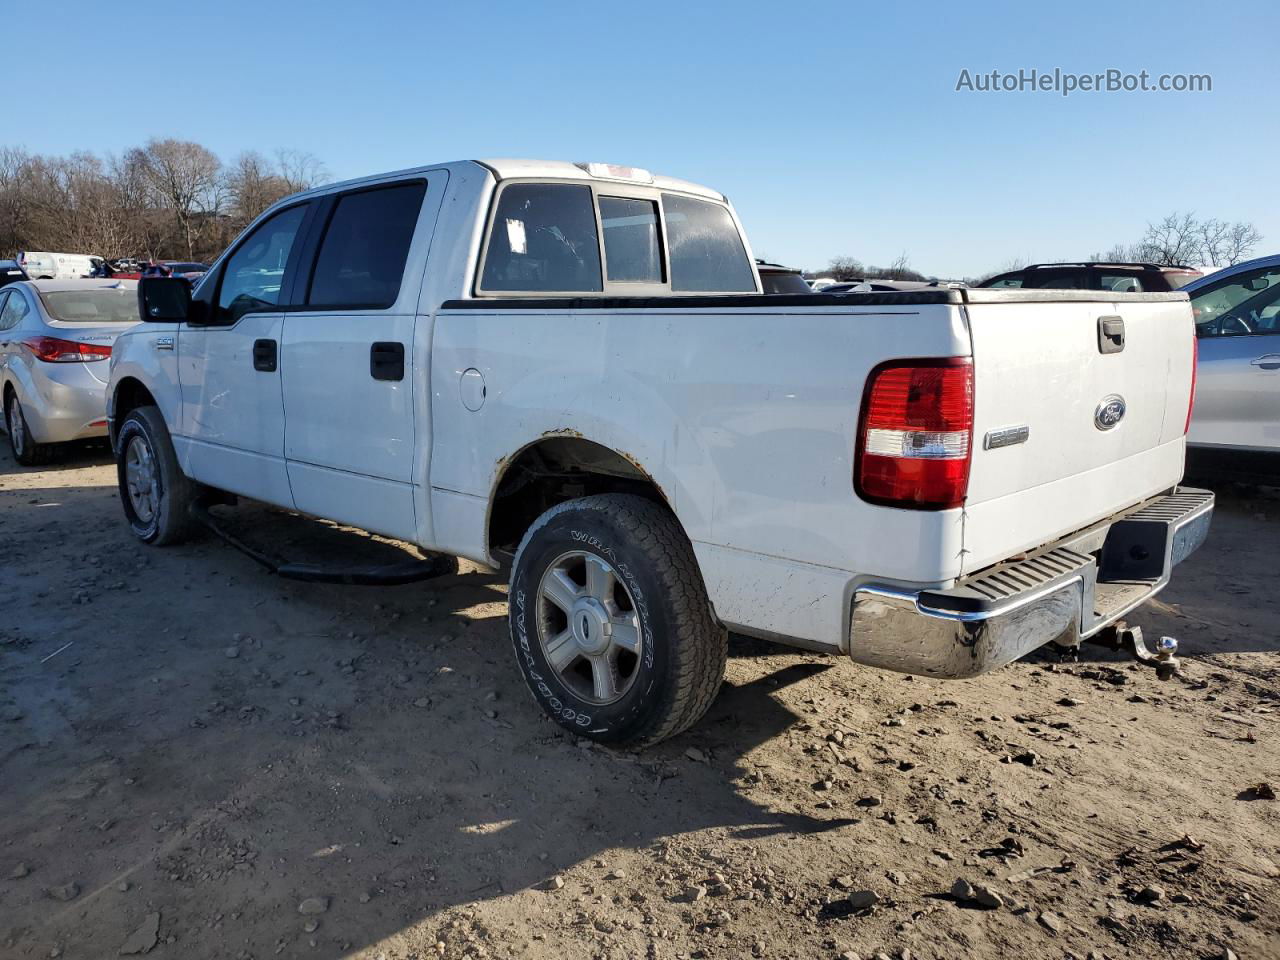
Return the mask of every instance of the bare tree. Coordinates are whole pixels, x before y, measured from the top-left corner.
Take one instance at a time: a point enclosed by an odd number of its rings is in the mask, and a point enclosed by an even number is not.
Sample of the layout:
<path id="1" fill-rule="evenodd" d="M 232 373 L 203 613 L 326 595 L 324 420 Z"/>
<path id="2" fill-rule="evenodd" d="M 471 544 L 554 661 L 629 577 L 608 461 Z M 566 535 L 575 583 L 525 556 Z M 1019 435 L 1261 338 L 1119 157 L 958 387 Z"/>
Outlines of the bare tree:
<path id="1" fill-rule="evenodd" d="M 1157 223 L 1149 223 L 1141 243 L 1151 254 L 1150 259 L 1164 265 L 1179 265 L 1195 262 L 1201 255 L 1200 224 L 1192 213 L 1180 213 L 1174 212 Z"/>
<path id="2" fill-rule="evenodd" d="M 287 187 L 287 194 L 304 191 L 327 182 L 330 176 L 324 164 L 311 153 L 289 149 L 276 150 L 276 171 Z"/>
<path id="3" fill-rule="evenodd" d="M 278 173 L 262 155 L 254 151 L 248 151 L 239 155 L 226 176 L 226 185 L 229 196 L 230 210 L 237 228 L 242 227 L 278 200 L 294 191 L 284 177 Z"/>
<path id="4" fill-rule="evenodd" d="M 847 282 L 862 279 L 865 271 L 862 263 L 855 258 L 843 256 L 831 259 L 826 272 L 835 280 L 841 282 Z"/>
<path id="5" fill-rule="evenodd" d="M 175 219 L 189 259 L 194 259 L 196 242 L 204 225 L 211 216 L 216 218 L 221 200 L 220 161 L 212 152 L 199 144 L 171 139 L 153 140 L 139 151 L 137 157 L 153 191 Z"/>
<path id="6" fill-rule="evenodd" d="M 1230 226 L 1222 249 L 1221 260 L 1222 265 L 1235 265 L 1248 257 L 1254 249 L 1263 239 L 1262 235 L 1253 224 L 1242 222 L 1236 222 Z"/>

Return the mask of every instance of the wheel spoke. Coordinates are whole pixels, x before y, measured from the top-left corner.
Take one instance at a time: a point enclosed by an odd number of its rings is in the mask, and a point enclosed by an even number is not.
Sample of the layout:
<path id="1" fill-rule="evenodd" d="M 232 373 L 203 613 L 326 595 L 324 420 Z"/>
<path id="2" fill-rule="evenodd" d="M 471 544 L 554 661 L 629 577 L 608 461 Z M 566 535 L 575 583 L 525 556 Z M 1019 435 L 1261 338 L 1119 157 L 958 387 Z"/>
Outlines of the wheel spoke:
<path id="1" fill-rule="evenodd" d="M 563 569 L 556 569 L 545 580 L 543 589 L 545 596 L 564 612 L 567 617 L 572 614 L 574 602 L 581 593 L 581 589 L 577 586 Z"/>
<path id="2" fill-rule="evenodd" d="M 614 582 L 614 575 L 612 569 L 602 560 L 593 556 L 588 556 L 585 561 L 586 573 L 586 593 L 606 604 L 612 603 L 612 594 Z"/>
<path id="3" fill-rule="evenodd" d="M 567 629 L 545 642 L 544 648 L 548 661 L 554 670 L 561 674 L 577 659 L 579 652 L 571 631 Z"/>
<path id="4" fill-rule="evenodd" d="M 615 670 L 609 658 L 604 656 L 590 657 L 592 672 L 594 696 L 599 700 L 606 702 L 615 698 L 618 693 L 617 679 Z"/>
<path id="5" fill-rule="evenodd" d="M 635 615 L 631 614 L 611 619 L 611 637 L 613 646 L 626 650 L 633 654 L 639 655 L 640 649 L 640 637 Z"/>

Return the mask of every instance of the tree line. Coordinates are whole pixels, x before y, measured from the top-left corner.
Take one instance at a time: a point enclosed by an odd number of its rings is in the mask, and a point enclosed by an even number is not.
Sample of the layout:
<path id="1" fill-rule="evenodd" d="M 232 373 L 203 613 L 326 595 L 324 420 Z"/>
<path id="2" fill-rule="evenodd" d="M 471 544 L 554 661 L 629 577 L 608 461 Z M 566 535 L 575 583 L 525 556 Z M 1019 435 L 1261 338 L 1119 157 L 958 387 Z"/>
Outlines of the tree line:
<path id="1" fill-rule="evenodd" d="M 329 177 L 324 165 L 310 153 L 280 149 L 269 157 L 256 151 L 244 151 L 228 164 L 201 144 L 173 139 L 153 139 L 118 156 L 79 152 L 66 156 L 45 156 L 14 147 L 0 147 L 0 256 L 12 256 L 19 250 L 46 250 L 97 254 L 109 259 L 128 256 L 197 261 L 214 259 L 247 223 L 281 197 L 324 183 Z"/>

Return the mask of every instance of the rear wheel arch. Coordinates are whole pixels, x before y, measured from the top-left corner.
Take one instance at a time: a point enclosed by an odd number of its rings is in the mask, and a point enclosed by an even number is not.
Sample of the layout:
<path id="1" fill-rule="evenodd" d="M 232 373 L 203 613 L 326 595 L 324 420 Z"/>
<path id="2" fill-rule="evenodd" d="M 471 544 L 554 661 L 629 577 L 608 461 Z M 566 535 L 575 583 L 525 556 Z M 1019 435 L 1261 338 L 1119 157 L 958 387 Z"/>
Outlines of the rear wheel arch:
<path id="1" fill-rule="evenodd" d="M 636 458 L 574 433 L 547 433 L 504 458 L 493 484 L 486 526 L 487 545 L 491 554 L 513 552 L 531 526 L 548 510 L 566 501 L 595 494 L 620 493 L 635 495 L 654 502 L 669 512 L 683 528 L 678 516 L 662 487 Z"/>

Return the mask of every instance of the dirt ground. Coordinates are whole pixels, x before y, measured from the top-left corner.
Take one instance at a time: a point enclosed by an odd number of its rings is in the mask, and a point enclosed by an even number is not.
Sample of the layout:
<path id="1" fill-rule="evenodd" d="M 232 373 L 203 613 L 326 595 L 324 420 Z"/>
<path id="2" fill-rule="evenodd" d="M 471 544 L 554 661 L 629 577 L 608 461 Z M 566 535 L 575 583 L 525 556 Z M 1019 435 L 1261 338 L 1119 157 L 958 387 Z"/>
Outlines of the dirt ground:
<path id="1" fill-rule="evenodd" d="M 687 734 L 639 755 L 596 748 L 565 736 L 534 707 L 511 660 L 502 580 L 473 568 L 435 583 L 371 590 L 279 581 L 213 538 L 159 551 L 135 543 L 123 522 L 106 451 L 82 452 L 43 470 L 19 469 L 4 452 L 0 474 L 0 958 L 209 957 L 849 958 L 1280 957 L 1280 805 L 1261 783 L 1280 790 L 1280 590 L 1280 494 L 1222 487 L 1212 535 L 1165 593 L 1131 618 L 1150 636 L 1181 640 L 1188 679 L 1160 682 L 1149 669 L 1093 647 L 1071 664 L 1043 654 L 976 680 L 950 683 L 906 677 L 742 639 L 733 644 L 726 683 L 706 718 Z M 290 548 L 386 549 L 319 524 L 252 507 L 238 511 L 243 530 Z"/>

